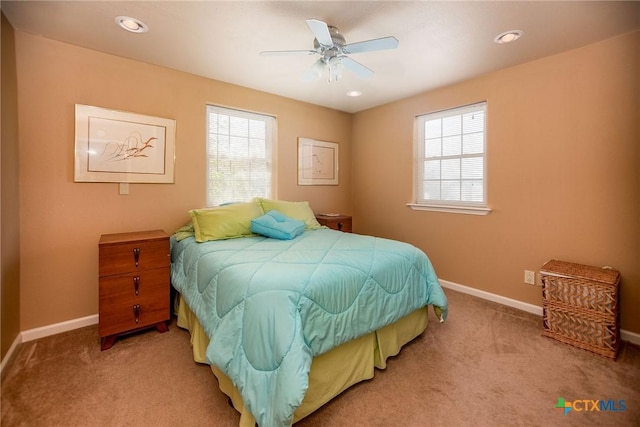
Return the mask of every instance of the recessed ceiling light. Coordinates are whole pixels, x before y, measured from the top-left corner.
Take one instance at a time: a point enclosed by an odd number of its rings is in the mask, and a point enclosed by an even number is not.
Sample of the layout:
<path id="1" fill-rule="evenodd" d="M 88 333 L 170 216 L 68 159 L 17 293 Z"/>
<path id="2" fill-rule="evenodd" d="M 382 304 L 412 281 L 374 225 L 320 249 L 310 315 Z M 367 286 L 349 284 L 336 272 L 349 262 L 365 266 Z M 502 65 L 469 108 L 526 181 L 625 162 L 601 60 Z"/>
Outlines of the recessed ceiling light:
<path id="1" fill-rule="evenodd" d="M 357 90 L 351 90 L 347 92 L 346 91 L 346 95 L 352 97 L 357 97 L 362 95 L 362 92 Z"/>
<path id="2" fill-rule="evenodd" d="M 143 22 L 135 18 L 130 17 L 126 16 L 119 16 L 115 18 L 115 22 L 122 28 L 130 32 L 137 33 L 144 33 L 148 31 L 148 26 Z"/>
<path id="3" fill-rule="evenodd" d="M 499 44 L 503 44 L 512 42 L 518 39 L 522 36 L 524 32 L 520 30 L 512 30 L 499 34 L 494 40 L 494 42 Z"/>

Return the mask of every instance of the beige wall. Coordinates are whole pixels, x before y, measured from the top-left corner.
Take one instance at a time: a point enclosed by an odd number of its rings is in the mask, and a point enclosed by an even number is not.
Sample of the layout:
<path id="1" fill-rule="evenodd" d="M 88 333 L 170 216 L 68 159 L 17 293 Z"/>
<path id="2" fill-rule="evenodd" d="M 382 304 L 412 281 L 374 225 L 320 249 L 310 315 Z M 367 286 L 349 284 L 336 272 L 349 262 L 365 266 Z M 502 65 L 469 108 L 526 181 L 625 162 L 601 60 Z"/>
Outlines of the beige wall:
<path id="1" fill-rule="evenodd" d="M 342 167 L 339 187 L 297 187 L 297 136 L 339 142 L 342 165 L 350 164 L 351 115 L 163 68 L 121 58 L 16 31 L 20 140 L 21 240 L 21 331 L 94 314 L 98 312 L 98 241 L 101 234 L 160 228 L 170 232 L 187 222 L 189 209 L 205 206 L 205 106 L 207 102 L 276 115 L 278 119 L 278 197 L 287 200 L 309 200 L 314 210 L 351 212 L 351 185 L 348 170 Z M 74 159 L 74 107 L 77 103 L 176 119 L 177 125 L 175 184 L 130 184 L 130 195 L 119 195 L 117 183 L 77 183 L 73 181 Z"/>
<path id="2" fill-rule="evenodd" d="M 640 334 L 640 115 L 639 111 L 640 31 L 565 53 L 497 72 L 357 114 L 353 118 L 353 148 L 354 228 L 356 232 L 369 233 L 412 242 L 427 252 L 442 279 L 541 306 L 541 289 L 523 284 L 523 269 L 536 270 L 548 259 L 558 259 L 598 266 L 609 265 L 621 271 L 621 327 Z M 413 117 L 419 114 L 482 101 L 488 101 L 487 160 L 488 201 L 492 211 L 488 216 L 480 216 L 414 211 L 405 206 L 412 198 Z"/>
<path id="3" fill-rule="evenodd" d="M 1 195 L 0 232 L 1 237 L 0 254 L 1 278 L 0 286 L 1 290 L 1 332 L 1 350 L 0 355 L 3 359 L 20 331 L 20 291 L 19 274 L 20 270 L 19 253 L 20 244 L 19 228 L 20 224 L 19 213 L 19 187 L 18 180 L 19 176 L 17 100 L 15 51 L 14 44 L 14 31 L 7 19 L 1 13 L 1 65 L 1 151 L 0 156 L 1 162 L 0 171 Z"/>

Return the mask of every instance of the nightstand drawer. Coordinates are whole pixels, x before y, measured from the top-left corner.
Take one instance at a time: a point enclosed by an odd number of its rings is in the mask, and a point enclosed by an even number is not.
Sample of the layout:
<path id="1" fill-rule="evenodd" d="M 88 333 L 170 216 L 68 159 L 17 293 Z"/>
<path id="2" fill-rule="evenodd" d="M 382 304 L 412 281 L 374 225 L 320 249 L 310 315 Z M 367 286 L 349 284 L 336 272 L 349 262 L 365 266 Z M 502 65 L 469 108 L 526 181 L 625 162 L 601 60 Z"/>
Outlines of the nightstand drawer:
<path id="1" fill-rule="evenodd" d="M 135 301 L 136 299 L 147 298 L 161 299 L 165 297 L 170 286 L 169 281 L 170 274 L 169 267 L 150 270 L 145 270 L 121 275 L 101 277 L 99 279 L 99 292 L 100 304 L 108 305 L 115 302 Z"/>
<path id="2" fill-rule="evenodd" d="M 99 246 L 99 276 L 107 276 L 138 271 L 145 269 L 152 269 L 170 266 L 169 245 L 168 239 L 163 240 L 105 245 Z"/>
<path id="3" fill-rule="evenodd" d="M 100 310 L 99 317 L 99 335 L 103 337 L 135 330 L 163 322 L 169 318 L 169 300 L 167 296 L 166 301 L 155 299 L 141 299 L 135 303 L 125 302 L 110 305 Z"/>

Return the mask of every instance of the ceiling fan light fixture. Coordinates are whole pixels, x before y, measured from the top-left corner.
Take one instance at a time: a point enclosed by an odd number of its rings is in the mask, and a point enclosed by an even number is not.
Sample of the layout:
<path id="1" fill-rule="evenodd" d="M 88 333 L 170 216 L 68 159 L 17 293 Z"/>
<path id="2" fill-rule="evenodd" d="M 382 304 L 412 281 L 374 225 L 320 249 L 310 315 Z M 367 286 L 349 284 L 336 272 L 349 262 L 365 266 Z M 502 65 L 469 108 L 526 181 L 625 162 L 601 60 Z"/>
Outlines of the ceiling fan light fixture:
<path id="1" fill-rule="evenodd" d="M 504 44 L 509 43 L 515 41 L 521 37 L 524 33 L 523 31 L 519 30 L 511 30 L 502 33 L 495 37 L 494 42 L 500 44 Z"/>
<path id="2" fill-rule="evenodd" d="M 317 19 L 307 19 L 306 22 L 314 36 L 313 43 L 314 50 L 261 51 L 260 55 L 268 56 L 273 55 L 302 55 L 317 54 L 321 56 L 302 77 L 302 81 L 311 81 L 317 79 L 322 72 L 324 68 L 328 68 L 329 82 L 337 81 L 341 78 L 344 67 L 361 78 L 371 78 L 375 72 L 350 57 L 350 54 L 382 50 L 395 49 L 398 45 L 398 41 L 395 37 L 390 36 L 348 44 L 337 28 Z"/>
<path id="3" fill-rule="evenodd" d="M 328 60 L 329 72 L 329 82 L 331 82 L 339 80 L 342 74 L 343 68 L 344 68 L 340 57 L 333 57 Z"/>
<path id="4" fill-rule="evenodd" d="M 119 16 L 115 18 L 115 22 L 122 28 L 127 31 L 135 33 L 144 33 L 148 31 L 148 26 L 143 22 L 135 18 L 127 16 Z"/>
<path id="5" fill-rule="evenodd" d="M 358 90 L 351 90 L 346 92 L 346 95 L 350 97 L 358 97 L 362 95 L 362 92 Z"/>
<path id="6" fill-rule="evenodd" d="M 314 63 L 310 71 L 311 76 L 316 80 L 321 78 L 324 70 L 324 63 L 321 61 L 316 61 L 318 62 Z"/>

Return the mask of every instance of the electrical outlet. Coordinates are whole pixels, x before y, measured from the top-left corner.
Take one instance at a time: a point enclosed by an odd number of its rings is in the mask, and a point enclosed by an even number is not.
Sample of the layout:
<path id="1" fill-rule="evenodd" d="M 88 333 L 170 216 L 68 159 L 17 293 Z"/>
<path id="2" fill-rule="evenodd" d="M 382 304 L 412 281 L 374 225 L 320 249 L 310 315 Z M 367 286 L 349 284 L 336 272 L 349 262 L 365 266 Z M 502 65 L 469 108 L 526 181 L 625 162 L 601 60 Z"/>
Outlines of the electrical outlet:
<path id="1" fill-rule="evenodd" d="M 534 271 L 526 270 L 524 272 L 524 283 L 531 285 L 535 285 L 535 273 Z"/>

